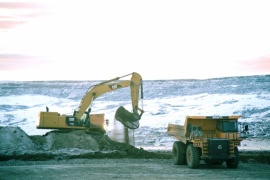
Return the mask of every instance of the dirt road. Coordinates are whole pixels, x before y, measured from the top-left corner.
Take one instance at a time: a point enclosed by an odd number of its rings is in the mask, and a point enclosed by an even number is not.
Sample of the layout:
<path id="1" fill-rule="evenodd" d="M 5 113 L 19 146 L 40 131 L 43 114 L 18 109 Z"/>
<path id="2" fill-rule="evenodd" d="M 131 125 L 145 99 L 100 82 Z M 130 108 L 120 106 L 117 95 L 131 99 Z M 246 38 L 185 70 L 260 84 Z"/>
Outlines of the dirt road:
<path id="1" fill-rule="evenodd" d="M 224 163 L 222 166 L 209 166 L 202 164 L 200 165 L 199 169 L 190 169 L 187 165 L 181 166 L 173 165 L 172 160 L 170 159 L 131 159 L 128 158 L 124 159 L 84 159 L 62 160 L 36 161 L 22 161 L 16 160 L 2 161 L 0 164 L 0 179 L 6 180 L 15 179 L 25 180 L 29 179 L 34 180 L 43 179 L 92 179 L 90 180 L 101 179 L 178 179 L 182 178 L 187 179 L 264 179 L 269 179 L 270 175 L 270 164 L 254 163 L 240 163 L 237 169 L 228 169 Z"/>

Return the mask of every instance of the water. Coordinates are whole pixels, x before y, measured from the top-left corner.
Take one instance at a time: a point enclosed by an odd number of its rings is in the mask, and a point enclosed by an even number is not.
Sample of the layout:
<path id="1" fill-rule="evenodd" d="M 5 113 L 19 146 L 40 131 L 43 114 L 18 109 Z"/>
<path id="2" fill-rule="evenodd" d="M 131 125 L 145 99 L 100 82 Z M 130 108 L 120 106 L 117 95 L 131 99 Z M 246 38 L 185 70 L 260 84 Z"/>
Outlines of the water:
<path id="1" fill-rule="evenodd" d="M 192 116 L 199 115 L 203 116 L 220 115 L 241 115 L 240 124 L 248 123 L 251 137 L 263 137 L 270 138 L 270 74 L 263 76 L 251 76 L 220 78 L 201 80 L 161 80 L 143 81 L 143 98 L 139 104 L 145 111 L 140 122 L 140 126 L 137 130 L 133 131 L 135 137 L 150 137 L 143 143 L 161 144 L 166 141 L 166 129 L 168 123 L 172 123 L 183 124 L 186 116 Z M 30 81 L 24 82 L 4 81 L 0 81 L 0 126 L 17 126 L 21 128 L 29 135 L 40 135 L 45 133 L 49 130 L 36 129 L 36 123 L 39 111 L 44 111 L 47 105 L 51 111 L 55 111 L 61 114 L 72 114 L 75 109 L 79 106 L 81 99 L 89 88 L 101 81 Z M 131 101 L 129 91 L 129 87 L 107 93 L 97 98 L 91 105 L 92 113 L 105 113 L 105 118 L 110 120 L 108 131 L 110 135 L 117 127 L 116 122 L 114 120 L 114 113 L 119 106 L 125 106 L 126 109 L 131 111 Z"/>

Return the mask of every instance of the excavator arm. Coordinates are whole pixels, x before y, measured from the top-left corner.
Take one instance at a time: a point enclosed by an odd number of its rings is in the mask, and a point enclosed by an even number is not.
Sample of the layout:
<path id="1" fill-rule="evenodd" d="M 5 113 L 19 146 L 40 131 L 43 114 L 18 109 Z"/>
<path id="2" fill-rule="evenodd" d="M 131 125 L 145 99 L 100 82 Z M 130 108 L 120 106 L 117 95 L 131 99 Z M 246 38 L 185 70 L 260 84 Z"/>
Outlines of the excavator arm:
<path id="1" fill-rule="evenodd" d="M 108 92 L 113 91 L 130 86 L 130 90 L 132 103 L 132 113 L 127 110 L 122 106 L 120 106 L 117 110 L 115 115 L 115 119 L 119 121 L 125 126 L 131 129 L 135 129 L 139 127 L 139 121 L 144 111 L 140 108 L 138 107 L 139 99 L 140 87 L 141 89 L 141 96 L 143 96 L 142 91 L 142 79 L 139 73 L 133 72 L 133 73 L 106 81 L 100 83 L 93 86 L 89 88 L 84 96 L 81 101 L 79 106 L 77 110 L 75 110 L 73 116 L 77 117 L 76 118 L 76 119 L 80 119 L 88 108 L 89 108 L 94 100 L 103 94 Z M 131 79 L 129 80 L 125 80 L 119 81 L 120 79 L 131 75 L 132 75 Z"/>
<path id="2" fill-rule="evenodd" d="M 139 99 L 139 90 L 140 88 L 143 89 L 142 86 L 142 79 L 140 75 L 136 73 L 134 73 L 131 79 L 130 84 L 130 90 L 132 102 L 133 113 L 131 113 L 128 111 L 122 106 L 120 106 L 117 110 L 115 114 L 115 119 L 122 123 L 125 127 L 132 129 L 137 129 L 139 126 L 139 119 L 140 121 L 142 114 L 145 112 L 140 108 L 138 107 Z M 143 90 L 141 90 L 141 98 L 143 98 Z"/>

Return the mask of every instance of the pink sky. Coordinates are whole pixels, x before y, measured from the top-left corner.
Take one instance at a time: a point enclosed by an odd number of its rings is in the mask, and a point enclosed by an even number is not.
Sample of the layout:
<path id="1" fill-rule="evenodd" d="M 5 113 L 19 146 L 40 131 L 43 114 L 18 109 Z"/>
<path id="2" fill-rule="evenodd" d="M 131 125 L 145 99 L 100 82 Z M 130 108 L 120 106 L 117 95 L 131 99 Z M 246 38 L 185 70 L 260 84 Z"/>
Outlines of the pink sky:
<path id="1" fill-rule="evenodd" d="M 122 0 L 108 1 L 43 1 L 0 2 L 0 80 L 89 80 L 106 79 L 138 71 L 146 79 L 178 79 L 193 78 L 198 79 L 233 76 L 270 74 L 270 28 L 268 17 L 270 17 L 270 1 L 264 1 L 195 1 L 191 2 L 177 1 L 126 1 Z"/>

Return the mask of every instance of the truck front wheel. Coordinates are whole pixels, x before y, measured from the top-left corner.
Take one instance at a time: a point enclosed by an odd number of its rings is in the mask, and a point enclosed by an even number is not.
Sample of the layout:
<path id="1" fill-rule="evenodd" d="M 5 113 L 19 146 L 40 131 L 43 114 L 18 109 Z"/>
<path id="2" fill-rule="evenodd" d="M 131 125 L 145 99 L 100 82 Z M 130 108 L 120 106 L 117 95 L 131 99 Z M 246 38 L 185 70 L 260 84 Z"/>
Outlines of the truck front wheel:
<path id="1" fill-rule="evenodd" d="M 187 164 L 189 167 L 194 169 L 198 168 L 200 161 L 199 153 L 200 154 L 199 148 L 194 147 L 193 144 L 189 144 L 187 148 L 186 156 Z"/>
<path id="2" fill-rule="evenodd" d="M 235 159 L 226 160 L 226 164 L 228 168 L 234 168 L 234 169 L 238 167 L 239 159 L 239 154 L 238 147 L 235 147 L 234 149 L 234 153 L 236 157 Z"/>
<path id="3" fill-rule="evenodd" d="M 172 153 L 173 155 L 173 161 L 175 165 L 183 165 L 187 164 L 186 159 L 186 146 L 183 142 L 179 141 L 175 141 L 173 145 Z"/>

